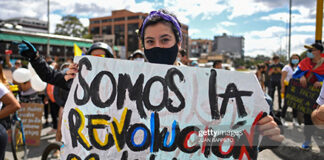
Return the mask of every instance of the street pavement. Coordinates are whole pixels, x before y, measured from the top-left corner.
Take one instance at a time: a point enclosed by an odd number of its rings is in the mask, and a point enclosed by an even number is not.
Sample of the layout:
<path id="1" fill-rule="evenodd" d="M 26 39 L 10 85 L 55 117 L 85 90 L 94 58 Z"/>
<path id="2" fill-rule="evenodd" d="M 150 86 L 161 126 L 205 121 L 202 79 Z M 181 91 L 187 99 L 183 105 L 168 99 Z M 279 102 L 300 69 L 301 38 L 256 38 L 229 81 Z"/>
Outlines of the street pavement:
<path id="1" fill-rule="evenodd" d="M 314 131 L 315 137 L 314 135 L 312 140 L 313 144 L 312 151 L 299 150 L 302 144 L 304 139 L 303 132 L 303 126 L 297 127 L 293 126 L 291 119 L 292 115 L 289 107 L 287 115 L 287 122 L 288 126 L 284 128 L 284 135 L 286 139 L 284 143 L 289 142 L 289 143 L 282 145 L 285 147 L 274 150 L 277 154 L 282 156 L 284 154 L 292 155 L 291 158 L 283 158 L 286 159 L 291 159 L 296 160 L 303 159 L 302 156 L 297 157 L 300 153 L 306 155 L 306 153 L 313 154 L 317 154 L 321 151 L 319 146 L 324 146 L 324 132 L 320 130 Z M 39 146 L 28 146 L 28 160 L 40 160 L 43 151 L 48 144 L 55 141 L 55 134 L 49 135 L 45 134 L 51 130 L 51 127 L 43 127 L 41 134 L 41 142 Z M 271 149 L 267 149 L 260 152 L 258 156 L 258 160 L 280 160 L 279 156 L 277 156 Z M 10 144 L 8 144 L 6 149 L 6 153 L 5 160 L 13 160 L 12 152 L 11 151 Z M 275 97 L 274 104 L 274 109 L 277 110 L 278 108 L 278 103 Z M 291 146 L 293 149 L 288 149 L 284 145 Z M 43 125 L 45 121 L 43 117 Z M 318 159 L 324 159 L 324 157 L 322 157 Z M 21 157 L 21 152 L 20 155 Z"/>

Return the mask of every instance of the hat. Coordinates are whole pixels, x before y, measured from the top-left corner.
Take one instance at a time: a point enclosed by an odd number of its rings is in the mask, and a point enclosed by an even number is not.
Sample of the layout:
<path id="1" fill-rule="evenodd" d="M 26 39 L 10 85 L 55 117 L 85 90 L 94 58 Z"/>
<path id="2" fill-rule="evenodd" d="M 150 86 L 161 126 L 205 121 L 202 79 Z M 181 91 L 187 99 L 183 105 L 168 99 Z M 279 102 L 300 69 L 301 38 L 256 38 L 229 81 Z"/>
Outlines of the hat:
<path id="1" fill-rule="evenodd" d="M 143 56 L 144 57 L 145 57 L 143 52 L 139 49 L 137 49 L 137 50 L 133 52 L 132 56 L 135 57 L 136 54 L 139 54 Z"/>
<path id="2" fill-rule="evenodd" d="M 320 43 L 314 43 L 311 45 L 304 45 L 305 48 L 310 49 L 315 49 L 313 48 L 320 50 L 322 53 L 323 49 L 323 45 Z"/>
<path id="3" fill-rule="evenodd" d="M 32 75 L 31 74 L 30 70 L 29 70 L 25 68 L 19 68 L 15 70 L 12 75 L 14 81 L 18 82 L 19 83 L 23 83 L 28 82 L 31 78 Z"/>

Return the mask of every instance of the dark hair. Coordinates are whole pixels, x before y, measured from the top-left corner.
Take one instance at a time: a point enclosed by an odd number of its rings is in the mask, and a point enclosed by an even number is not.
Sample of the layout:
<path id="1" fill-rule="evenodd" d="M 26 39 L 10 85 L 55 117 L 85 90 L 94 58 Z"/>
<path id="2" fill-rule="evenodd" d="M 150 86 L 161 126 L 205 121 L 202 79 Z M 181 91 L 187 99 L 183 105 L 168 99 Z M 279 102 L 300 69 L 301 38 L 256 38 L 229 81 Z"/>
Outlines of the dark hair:
<path id="1" fill-rule="evenodd" d="M 262 69 L 266 68 L 265 67 L 265 64 L 261 63 L 257 65 L 257 70 Z"/>
<path id="2" fill-rule="evenodd" d="M 289 63 L 292 67 L 293 66 L 295 65 L 291 63 L 293 62 L 291 61 L 293 56 L 297 56 L 299 60 L 300 61 L 301 61 L 301 57 L 297 54 L 292 54 L 290 58 L 289 59 Z"/>
<path id="3" fill-rule="evenodd" d="M 216 67 L 214 66 L 219 64 L 222 63 L 222 60 L 215 60 L 213 63 L 213 67 Z"/>
<path id="4" fill-rule="evenodd" d="M 177 44 L 180 40 L 180 34 L 178 30 L 173 24 L 172 22 L 166 20 L 159 16 L 155 16 L 151 17 L 146 17 L 149 18 L 146 23 L 144 27 L 142 23 L 138 33 L 139 38 L 140 38 L 143 45 L 144 47 L 144 41 L 145 29 L 147 26 L 154 25 L 160 22 L 163 23 L 172 25 L 171 26 L 171 28 L 175 36 Z M 180 26 L 181 28 L 181 23 L 180 23 L 175 15 L 164 9 L 157 10 L 163 13 L 171 16 L 175 18 L 177 22 Z M 143 31 L 143 34 L 140 33 L 142 33 Z"/>
<path id="5" fill-rule="evenodd" d="M 272 59 L 272 60 L 276 60 L 281 58 L 277 55 L 274 55 Z"/>
<path id="6" fill-rule="evenodd" d="M 179 52 L 181 55 L 181 57 L 187 56 L 186 51 L 187 50 L 181 49 L 180 48 Z"/>

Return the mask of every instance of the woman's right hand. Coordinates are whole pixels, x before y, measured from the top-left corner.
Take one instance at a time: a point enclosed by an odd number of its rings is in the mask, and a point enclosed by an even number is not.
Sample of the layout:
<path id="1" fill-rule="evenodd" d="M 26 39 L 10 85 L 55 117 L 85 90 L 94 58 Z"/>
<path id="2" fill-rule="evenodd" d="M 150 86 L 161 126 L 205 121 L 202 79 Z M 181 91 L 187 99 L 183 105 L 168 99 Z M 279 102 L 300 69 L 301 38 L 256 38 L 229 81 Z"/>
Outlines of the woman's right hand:
<path id="1" fill-rule="evenodd" d="M 69 70 L 67 71 L 65 76 L 64 77 L 65 80 L 67 81 L 71 79 L 75 78 L 76 74 L 77 72 L 78 74 L 78 64 L 77 63 L 73 63 L 69 65 Z"/>
<path id="2" fill-rule="evenodd" d="M 300 79 L 300 84 L 301 82 L 302 87 L 307 87 L 307 81 L 305 77 L 306 76 L 302 76 Z"/>

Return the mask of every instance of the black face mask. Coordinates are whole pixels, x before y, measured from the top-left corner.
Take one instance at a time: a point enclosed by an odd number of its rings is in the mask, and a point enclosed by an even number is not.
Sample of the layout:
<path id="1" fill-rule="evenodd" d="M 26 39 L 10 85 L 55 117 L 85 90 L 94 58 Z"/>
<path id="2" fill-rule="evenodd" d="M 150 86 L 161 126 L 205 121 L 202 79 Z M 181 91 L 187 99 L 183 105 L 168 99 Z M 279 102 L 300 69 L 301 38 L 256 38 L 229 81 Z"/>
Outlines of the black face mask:
<path id="1" fill-rule="evenodd" d="M 173 47 L 169 48 L 163 48 L 157 47 L 149 49 L 144 49 L 144 52 L 147 59 L 150 63 L 167 64 L 171 65 L 174 64 L 175 61 L 178 53 L 178 47 L 177 42 Z"/>

